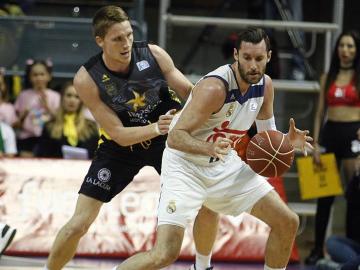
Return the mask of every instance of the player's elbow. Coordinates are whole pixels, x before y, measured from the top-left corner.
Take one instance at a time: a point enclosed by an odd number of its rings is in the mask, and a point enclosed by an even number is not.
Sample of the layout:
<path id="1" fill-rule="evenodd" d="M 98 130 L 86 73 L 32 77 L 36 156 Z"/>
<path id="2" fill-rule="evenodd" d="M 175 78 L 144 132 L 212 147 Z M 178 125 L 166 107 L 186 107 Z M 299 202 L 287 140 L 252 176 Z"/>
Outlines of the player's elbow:
<path id="1" fill-rule="evenodd" d="M 113 141 L 114 141 L 119 145 L 123 147 L 126 147 L 132 145 L 131 141 L 125 138 L 123 137 L 125 136 L 121 136 L 121 133 L 117 132 L 109 132 L 109 135 Z"/>

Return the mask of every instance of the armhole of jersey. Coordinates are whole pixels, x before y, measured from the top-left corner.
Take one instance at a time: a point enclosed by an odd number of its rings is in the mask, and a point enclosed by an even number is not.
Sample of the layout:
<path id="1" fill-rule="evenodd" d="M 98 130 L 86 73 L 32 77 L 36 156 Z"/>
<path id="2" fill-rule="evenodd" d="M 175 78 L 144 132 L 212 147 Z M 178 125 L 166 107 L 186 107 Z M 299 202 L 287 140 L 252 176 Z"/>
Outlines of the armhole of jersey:
<path id="1" fill-rule="evenodd" d="M 218 75 L 207 75 L 203 77 L 203 79 L 210 78 L 216 78 L 222 81 L 225 87 L 225 93 L 227 97 L 229 90 L 229 83 L 222 77 Z M 226 101 L 226 98 L 225 99 Z"/>
<path id="2" fill-rule="evenodd" d="M 90 69 L 95 65 L 98 60 L 99 56 L 99 54 L 96 55 L 92 57 L 83 65 L 85 69 L 89 72 Z"/>
<path id="3" fill-rule="evenodd" d="M 203 79 L 210 78 L 212 78 L 210 77 L 216 78 L 222 81 L 225 87 L 225 90 L 228 90 L 229 88 L 229 83 L 222 77 L 218 75 L 207 75 L 203 77 Z"/>
<path id="4" fill-rule="evenodd" d="M 223 83 L 225 87 L 224 92 L 225 90 L 225 98 L 223 104 L 224 105 L 226 101 L 227 97 L 229 93 L 229 83 L 222 77 L 218 75 L 206 75 L 208 76 L 204 76 L 203 79 L 210 78 L 216 78 L 223 82 Z M 212 114 L 214 114 L 218 113 L 216 112 L 214 113 Z"/>
<path id="5" fill-rule="evenodd" d="M 149 51 L 150 54 L 156 64 L 157 68 L 158 68 L 158 72 L 160 73 L 164 80 L 165 80 L 165 77 L 157 60 L 153 54 L 149 46 L 149 43 L 147 43 L 146 46 Z M 156 44 L 151 44 L 154 45 Z"/>
<path id="6" fill-rule="evenodd" d="M 264 74 L 263 76 L 263 98 L 265 96 L 266 84 L 266 79 L 265 81 L 266 76 Z"/>

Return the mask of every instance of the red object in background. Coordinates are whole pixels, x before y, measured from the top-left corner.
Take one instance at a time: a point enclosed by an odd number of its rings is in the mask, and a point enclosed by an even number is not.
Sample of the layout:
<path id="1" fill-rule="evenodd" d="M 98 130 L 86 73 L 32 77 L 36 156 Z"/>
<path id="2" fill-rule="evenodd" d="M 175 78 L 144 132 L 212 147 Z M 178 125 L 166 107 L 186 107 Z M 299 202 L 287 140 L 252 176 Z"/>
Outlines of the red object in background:
<path id="1" fill-rule="evenodd" d="M 47 255 L 58 231 L 73 213 L 77 197 L 77 192 L 90 164 L 88 161 L 62 160 L 50 159 L 0 159 L 0 190 L 6 190 L 1 197 L 0 212 L 2 221 L 17 229 L 17 234 L 6 254 L 15 255 L 38 256 Z M 159 177 L 152 167 L 144 167 L 129 186 L 109 203 L 104 205 L 100 212 L 98 217 L 88 232 L 81 240 L 76 255 L 99 257 L 127 257 L 137 252 L 150 249 L 154 245 L 156 226 L 156 212 L 159 194 Z M 265 245 L 269 234 L 268 226 L 250 215 L 244 214 L 236 218 L 224 216 L 221 217 L 219 230 L 213 252 L 213 260 L 262 262 L 264 258 Z M 194 259 L 195 249 L 192 234 L 192 224 L 189 224 L 185 233 L 180 259 Z M 270 180 L 285 200 L 281 179 Z M 299 261 L 299 256 L 295 247 L 291 256 L 291 261 Z"/>

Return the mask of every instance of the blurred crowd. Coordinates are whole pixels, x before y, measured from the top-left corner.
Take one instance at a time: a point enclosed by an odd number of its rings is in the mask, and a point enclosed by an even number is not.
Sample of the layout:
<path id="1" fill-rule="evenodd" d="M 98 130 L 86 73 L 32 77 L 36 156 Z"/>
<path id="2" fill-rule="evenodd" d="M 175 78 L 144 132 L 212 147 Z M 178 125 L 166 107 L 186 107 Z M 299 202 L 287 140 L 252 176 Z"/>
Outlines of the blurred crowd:
<path id="1" fill-rule="evenodd" d="M 8 157 L 16 156 L 25 157 L 43 157 L 62 158 L 78 152 L 84 153 L 81 157 L 91 159 L 96 148 L 99 137 L 97 125 L 88 110 L 84 107 L 75 90 L 71 81 L 65 83 L 53 89 L 51 85 L 52 77 L 52 63 L 48 60 L 38 60 L 28 59 L 26 63 L 25 74 L 21 83 L 22 89 L 17 96 L 9 87 L 5 78 L 5 68 L 0 69 L 0 147 L 1 155 Z"/>

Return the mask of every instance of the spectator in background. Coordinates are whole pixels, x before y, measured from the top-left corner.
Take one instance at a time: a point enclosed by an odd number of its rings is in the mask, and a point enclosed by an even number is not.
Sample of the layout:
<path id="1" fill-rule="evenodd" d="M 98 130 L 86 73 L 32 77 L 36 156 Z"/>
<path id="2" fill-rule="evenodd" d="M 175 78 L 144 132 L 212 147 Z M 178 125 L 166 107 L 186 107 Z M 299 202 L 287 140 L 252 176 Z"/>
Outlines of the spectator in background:
<path id="1" fill-rule="evenodd" d="M 359 232 L 360 224 L 360 165 L 358 162 L 356 165 L 356 173 L 347 185 L 345 196 L 347 203 L 347 227 L 348 237 L 332 235 L 326 242 L 326 250 L 330 258 L 331 259 L 322 259 L 317 262 L 316 267 L 317 270 L 358 270 L 360 263 L 360 234 Z"/>
<path id="2" fill-rule="evenodd" d="M 83 105 L 71 81 L 64 85 L 61 94 L 61 104 L 56 114 L 54 119 L 46 123 L 39 142 L 37 156 L 42 157 L 56 157 L 60 158 L 63 157 L 62 148 L 63 145 L 67 145 L 86 149 L 89 158 L 93 158 L 99 138 L 99 134 L 97 124 L 93 121 L 86 119 L 83 109 Z"/>
<path id="3" fill-rule="evenodd" d="M 25 15 L 21 7 L 22 6 L 20 6 L 16 4 L 5 3 L 1 3 L 0 6 L 0 16 L 23 16 Z"/>
<path id="4" fill-rule="evenodd" d="M 14 106 L 10 103 L 8 101 L 8 89 L 6 84 L 4 74 L 5 76 L 5 70 L 4 68 L 0 68 L 0 121 L 1 121 L 11 126 L 12 126 L 17 122 L 17 118 Z"/>
<path id="5" fill-rule="evenodd" d="M 345 31 L 338 38 L 334 49 L 328 74 L 323 75 L 321 79 L 321 86 L 314 127 L 314 161 L 320 163 L 320 148 L 319 144 L 326 148 L 326 152 L 333 152 L 337 160 L 338 166 L 342 166 L 344 170 L 344 174 L 347 184 L 353 176 L 356 168 L 356 158 L 359 154 L 357 145 L 359 145 L 360 133 L 360 56 L 359 52 L 360 48 L 360 39 L 359 34 L 355 31 Z M 315 222 L 315 246 L 305 261 L 306 264 L 313 264 L 324 256 L 323 250 L 325 234 L 329 219 L 331 207 L 334 200 L 334 196 L 318 198 Z M 347 230 L 347 235 L 352 235 L 351 231 Z M 323 127 L 324 118 L 326 121 Z"/>
<path id="6" fill-rule="evenodd" d="M 326 242 L 326 249 L 331 259 L 322 259 L 317 262 L 316 267 L 317 270 L 358 270 L 360 263 L 360 243 L 351 239 L 345 237 L 339 236 L 331 236 Z"/>
<path id="7" fill-rule="evenodd" d="M 40 137 L 41 136 L 43 127 L 46 122 L 54 118 L 55 113 L 60 103 L 60 94 L 54 90 L 47 88 L 51 80 L 51 64 L 44 61 L 40 61 L 28 60 L 26 69 L 25 80 L 25 88 L 28 88 L 22 91 L 15 101 L 15 106 L 19 119 L 17 124 L 18 132 L 18 147 L 20 156 L 33 156 Z"/>
<path id="8" fill-rule="evenodd" d="M 270 20 L 279 20 L 299 21 L 303 21 L 303 0 L 281 0 L 277 1 L 277 3 L 273 0 L 264 0 L 263 4 L 264 8 L 264 15 L 265 19 Z M 301 50 L 304 50 L 305 39 L 305 35 L 303 31 L 297 30 L 291 30 L 293 33 L 293 43 L 296 39 L 296 46 L 291 50 L 292 54 L 291 65 L 289 70 L 289 74 L 283 74 L 290 79 L 301 80 L 305 80 L 305 68 L 304 57 Z M 270 36 L 274 37 L 275 32 L 268 29 L 269 35 Z M 273 38 L 272 43 L 274 42 L 275 38 Z M 286 69 L 284 72 L 288 73 Z M 295 46 L 292 43 L 291 46 Z"/>

